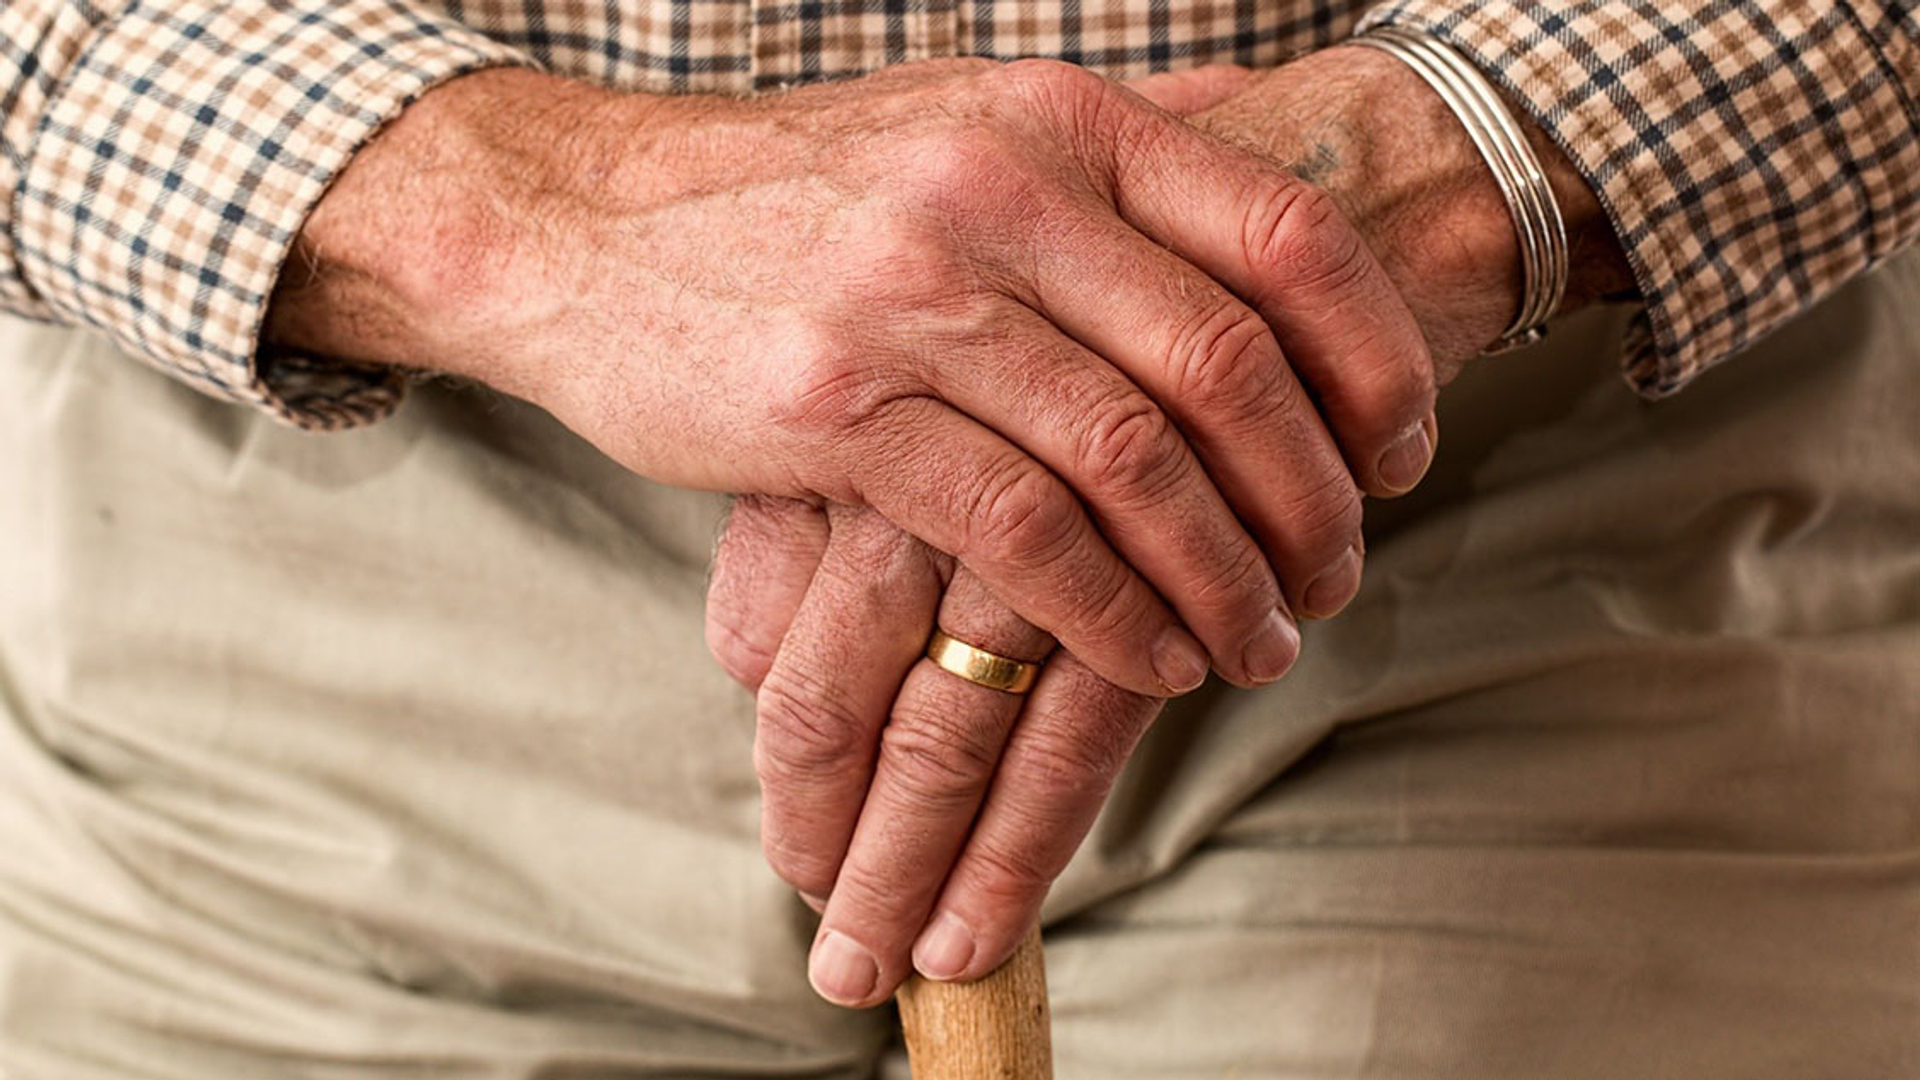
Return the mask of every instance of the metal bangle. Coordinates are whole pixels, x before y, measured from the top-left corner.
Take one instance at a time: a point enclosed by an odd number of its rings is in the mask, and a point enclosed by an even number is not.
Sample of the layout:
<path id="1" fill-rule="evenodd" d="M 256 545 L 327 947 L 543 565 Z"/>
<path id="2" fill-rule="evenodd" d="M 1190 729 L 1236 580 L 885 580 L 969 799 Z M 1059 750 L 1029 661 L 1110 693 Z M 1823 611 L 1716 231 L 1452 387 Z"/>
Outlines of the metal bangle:
<path id="1" fill-rule="evenodd" d="M 1565 242 L 1558 212 L 1547 177 L 1525 141 L 1523 132 L 1488 86 L 1478 76 L 1456 53 L 1432 39 L 1420 39 L 1410 44 L 1430 57 L 1439 76 L 1444 79 L 1484 130 L 1496 132 L 1482 151 L 1491 148 L 1505 174 L 1502 187 L 1511 205 L 1517 200 L 1522 212 L 1515 224 L 1526 230 L 1525 246 L 1537 288 L 1528 289 L 1513 325 L 1496 344 L 1496 348 L 1516 338 L 1532 341 L 1540 335 L 1532 330 L 1543 325 L 1557 307 L 1564 290 Z"/>
<path id="2" fill-rule="evenodd" d="M 1535 272 L 1535 287 L 1527 290 L 1513 327 L 1495 344 L 1496 349 L 1538 338 L 1538 327 L 1551 316 L 1564 292 L 1567 258 L 1564 231 L 1548 180 L 1515 121 L 1483 78 L 1454 52 L 1433 39 L 1413 36 L 1407 44 L 1426 58 L 1454 95 L 1456 105 L 1464 105 L 1485 132 L 1494 133 L 1482 149 L 1493 151 L 1490 166 L 1506 173 L 1502 186 L 1511 204 L 1521 211 L 1515 224 L 1521 229 L 1528 262 Z"/>
<path id="3" fill-rule="evenodd" d="M 1525 137 L 1525 133 L 1489 81 L 1454 50 L 1435 38 L 1400 27 L 1379 27 L 1351 40 L 1353 44 L 1374 48 L 1402 60 L 1432 88 L 1462 124 L 1488 168 L 1507 203 L 1519 243 L 1522 269 L 1522 297 L 1513 322 L 1484 352 L 1502 352 L 1538 341 L 1564 296 L 1571 267 L 1564 221 L 1547 175 Z"/>

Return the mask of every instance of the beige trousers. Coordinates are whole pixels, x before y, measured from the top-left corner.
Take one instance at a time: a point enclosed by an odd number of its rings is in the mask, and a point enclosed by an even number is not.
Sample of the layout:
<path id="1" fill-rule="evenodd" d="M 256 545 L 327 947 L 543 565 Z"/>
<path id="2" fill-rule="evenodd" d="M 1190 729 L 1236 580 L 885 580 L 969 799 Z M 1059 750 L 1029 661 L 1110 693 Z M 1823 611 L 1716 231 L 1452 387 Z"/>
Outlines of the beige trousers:
<path id="1" fill-rule="evenodd" d="M 425 387 L 396 421 L 343 436 L 303 436 L 174 386 L 84 333 L 0 323 L 0 1075 L 9 1080 L 269 1080 L 348 1077 L 848 1077 L 903 1074 L 887 1012 L 843 1013 L 813 999 L 802 973 L 812 918 L 759 859 L 750 702 L 703 654 L 703 573 L 723 501 L 657 487 L 621 472 L 535 410 L 472 388 Z M 1413 498 L 1370 507 L 1368 580 L 1347 616 L 1309 628 L 1304 661 L 1283 684 L 1254 694 L 1212 687 L 1176 705 L 1150 735 L 1047 910 L 1059 1077 L 1888 1078 L 1920 1075 L 1920 256 L 1884 268 L 1668 404 L 1638 402 L 1613 374 L 1618 314 L 1575 319 L 1536 351 L 1481 363 L 1444 395 L 1436 473 Z"/>

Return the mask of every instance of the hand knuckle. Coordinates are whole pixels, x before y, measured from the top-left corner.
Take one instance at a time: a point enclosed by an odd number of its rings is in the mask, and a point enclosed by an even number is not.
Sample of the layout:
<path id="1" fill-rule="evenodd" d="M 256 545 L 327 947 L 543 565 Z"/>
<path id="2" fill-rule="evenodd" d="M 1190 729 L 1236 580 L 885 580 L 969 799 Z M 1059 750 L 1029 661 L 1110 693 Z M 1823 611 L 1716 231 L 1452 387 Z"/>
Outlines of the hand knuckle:
<path id="1" fill-rule="evenodd" d="M 1107 162 L 1099 169 L 1104 174 L 1138 147 L 1122 146 L 1141 125 L 1130 120 L 1144 114 L 1105 78 L 1081 66 L 1055 60 L 1027 59 L 1009 63 L 1005 72 L 1007 99 L 1021 103 L 1066 139 L 1069 156 L 1084 163 Z"/>
<path id="2" fill-rule="evenodd" d="M 1169 419 L 1152 401 L 1137 393 L 1128 393 L 1101 409 L 1090 424 L 1079 447 L 1083 474 L 1094 488 L 1110 492 L 1124 492 L 1131 502 L 1142 504 L 1158 501 L 1185 474 L 1183 450 Z"/>
<path id="3" fill-rule="evenodd" d="M 1290 179 L 1276 178 L 1266 182 L 1262 191 L 1249 202 L 1242 236 L 1247 259 L 1253 266 L 1276 273 L 1292 289 L 1335 289 L 1352 283 L 1367 271 L 1370 256 L 1357 231 L 1350 226 L 1331 195 L 1319 188 Z"/>
<path id="4" fill-rule="evenodd" d="M 1274 598 L 1274 589 L 1265 579 L 1267 562 L 1252 544 L 1235 544 L 1224 558 L 1193 559 L 1189 562 L 1196 570 L 1189 595 L 1194 603 L 1209 611 L 1220 612 L 1244 611 L 1252 607 L 1252 600 L 1265 599 L 1266 603 L 1259 606 L 1256 617 L 1264 617 Z"/>
<path id="5" fill-rule="evenodd" d="M 763 784 L 769 785 L 818 779 L 845 770 L 849 762 L 871 752 L 863 745 L 867 725 L 829 692 L 816 692 L 797 685 L 790 676 L 765 682 L 757 697 L 757 728 L 754 749 L 755 772 Z"/>
<path id="6" fill-rule="evenodd" d="M 1203 311 L 1174 337 L 1172 363 L 1184 399 L 1201 408 L 1267 413 L 1276 406 L 1289 407 L 1294 403 L 1290 396 L 1296 386 L 1270 328 L 1258 313 L 1233 299 Z"/>
<path id="7" fill-rule="evenodd" d="M 844 595 L 859 602 L 853 610 L 872 609 L 920 595 L 918 589 L 931 586 L 937 572 L 923 543 L 877 512 L 862 510 L 838 516 L 829 543 L 829 557 L 823 559 L 817 568 L 815 590 L 825 583 L 818 580 L 823 576 L 834 584 L 832 595 Z"/>
<path id="8" fill-rule="evenodd" d="M 1013 183 L 1024 178 L 1010 166 L 1008 139 L 997 124 L 943 125 L 939 130 L 905 141 L 898 156 L 904 176 L 914 182 L 915 199 L 943 220 L 972 217 L 1002 202 Z"/>
<path id="9" fill-rule="evenodd" d="M 1019 748 L 1019 763 L 1023 775 L 1033 777 L 1033 789 L 1046 791 L 1051 800 L 1082 803 L 1102 800 L 1111 781 L 1119 772 L 1131 750 L 1133 740 L 1128 732 L 1109 722 L 1096 721 L 1062 726 L 1043 737 L 1026 740 Z"/>
<path id="10" fill-rule="evenodd" d="M 1384 358 L 1369 366 L 1356 365 L 1352 370 L 1316 386 L 1316 394 L 1325 414 L 1352 418 L 1352 429 L 1328 423 L 1343 441 L 1365 438 L 1374 433 L 1395 434 L 1432 411 L 1437 396 L 1431 363 L 1422 340 L 1402 343 L 1391 326 L 1375 325 L 1367 328 L 1345 347 L 1352 356 Z"/>
<path id="11" fill-rule="evenodd" d="M 1282 498 L 1281 515 L 1303 545 L 1315 550 L 1330 549 L 1333 554 L 1340 552 L 1359 535 L 1363 510 L 1359 493 L 1350 476 L 1342 470 L 1331 470 L 1302 489 L 1290 492 Z"/>
<path id="12" fill-rule="evenodd" d="M 813 435 L 840 431 L 859 425 L 887 399 L 886 381 L 869 355 L 845 340 L 841 334 L 805 329 L 789 336 L 784 348 L 776 347 L 778 370 L 784 373 L 782 384 L 769 395 L 776 422 L 790 430 Z"/>
<path id="13" fill-rule="evenodd" d="M 990 739 L 984 725 L 972 725 L 961 719 L 936 719 L 930 715 L 897 721 L 883 730 L 881 737 L 881 761 L 920 808 L 932 812 L 955 812 L 968 810 L 998 762 L 996 740 Z"/>
<path id="14" fill-rule="evenodd" d="M 961 251 L 960 236 L 952 229 L 933 227 L 925 220 L 891 217 L 854 230 L 835 254 L 832 267 L 823 271 L 831 275 L 833 289 L 845 308 L 848 325 L 872 325 L 883 313 L 894 318 L 921 310 L 930 300 L 968 298 L 977 292 L 972 268 Z M 924 189 L 913 197 L 917 207 L 934 209 L 945 222 L 963 221 L 980 216 L 976 205 L 984 199 L 979 185 L 968 178 L 958 178 L 922 165 L 918 179 Z"/>
<path id="15" fill-rule="evenodd" d="M 989 898 L 1019 903 L 1034 894 L 1046 890 L 1064 866 L 1056 866 L 1033 851 L 1010 850 L 1002 843 L 981 843 L 969 850 L 967 857 L 976 861 L 978 872 L 974 878 L 975 887 Z"/>
<path id="16" fill-rule="evenodd" d="M 903 886 L 909 884 L 901 880 L 897 869 L 886 862 L 860 858 L 850 853 L 844 863 L 837 868 L 831 887 L 832 902 L 856 923 L 877 924 L 899 910 L 902 904 Z"/>
<path id="17" fill-rule="evenodd" d="M 837 869 L 830 858 L 823 854 L 811 833 L 798 823 L 789 821 L 781 816 L 770 815 L 762 822 L 761 845 L 764 860 L 779 878 L 796 888 L 817 895 L 824 895 L 831 890 Z"/>
<path id="18" fill-rule="evenodd" d="M 1071 598 L 1078 617 L 1074 630 L 1081 640 L 1109 647 L 1124 647 L 1142 640 L 1142 623 L 1148 612 L 1140 603 L 1139 594 L 1130 589 L 1128 571 L 1116 562 L 1110 573 L 1080 584 Z"/>
<path id="19" fill-rule="evenodd" d="M 966 513 L 977 538 L 971 546 L 984 549 L 1017 570 L 1037 570 L 1055 561 L 1071 542 L 1074 531 L 1073 505 L 1049 475 L 1025 458 L 1014 458 L 986 470 L 976 483 Z"/>

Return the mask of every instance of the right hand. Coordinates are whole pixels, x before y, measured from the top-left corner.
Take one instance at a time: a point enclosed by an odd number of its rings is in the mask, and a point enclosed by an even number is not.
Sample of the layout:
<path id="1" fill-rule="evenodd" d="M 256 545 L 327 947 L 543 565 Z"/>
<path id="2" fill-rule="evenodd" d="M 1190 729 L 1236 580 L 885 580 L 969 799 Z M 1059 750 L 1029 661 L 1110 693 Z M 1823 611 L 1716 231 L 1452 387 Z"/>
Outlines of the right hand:
<path id="1" fill-rule="evenodd" d="M 470 75 L 426 95 L 355 159 L 302 230 L 315 273 L 276 294 L 271 332 L 285 345 L 465 374 L 540 404 L 624 465 L 664 483 L 867 505 L 973 570 L 994 594 L 1113 683 L 1155 697 L 1192 689 L 1208 666 L 1245 685 L 1277 679 L 1298 651 L 1292 612 L 1343 605 L 1358 577 L 1360 490 L 1401 491 L 1418 476 L 1381 476 L 1382 456 L 1431 412 L 1433 371 L 1420 330 L 1363 241 L 1324 194 L 1255 156 L 1196 131 L 1129 91 L 1067 64 L 928 62 L 763 99 L 641 98 L 514 70 Z M 1331 434 L 1288 360 L 1363 421 Z"/>

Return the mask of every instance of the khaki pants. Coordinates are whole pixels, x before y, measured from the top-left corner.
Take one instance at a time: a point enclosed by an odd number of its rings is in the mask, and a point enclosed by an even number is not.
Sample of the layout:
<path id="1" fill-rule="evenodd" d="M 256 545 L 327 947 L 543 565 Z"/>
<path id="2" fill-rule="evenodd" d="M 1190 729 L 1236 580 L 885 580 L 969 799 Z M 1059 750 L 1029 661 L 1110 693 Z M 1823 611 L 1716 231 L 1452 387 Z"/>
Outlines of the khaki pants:
<path id="1" fill-rule="evenodd" d="M 394 422 L 339 436 L 303 436 L 174 386 L 83 333 L 0 323 L 0 1074 L 11 1080 L 447 1077 L 848 1077 L 904 1074 L 886 1011 L 843 1013 L 813 999 L 802 972 L 812 920 L 758 856 L 750 701 L 704 656 L 699 625 L 704 569 L 723 503 L 627 476 L 533 409 L 468 387 L 426 386 Z M 1305 658 L 1291 678 L 1261 693 L 1210 688 L 1176 705 L 1150 735 L 1047 911 L 1060 1077 L 1828 1078 L 1920 1076 L 1920 256 L 1863 279 L 1735 364 L 1658 407 L 1635 400 L 1613 373 L 1618 313 L 1575 319 L 1534 352 L 1481 363 L 1445 394 L 1436 473 L 1412 498 L 1370 507 L 1368 580 L 1347 616 L 1308 628 Z"/>

